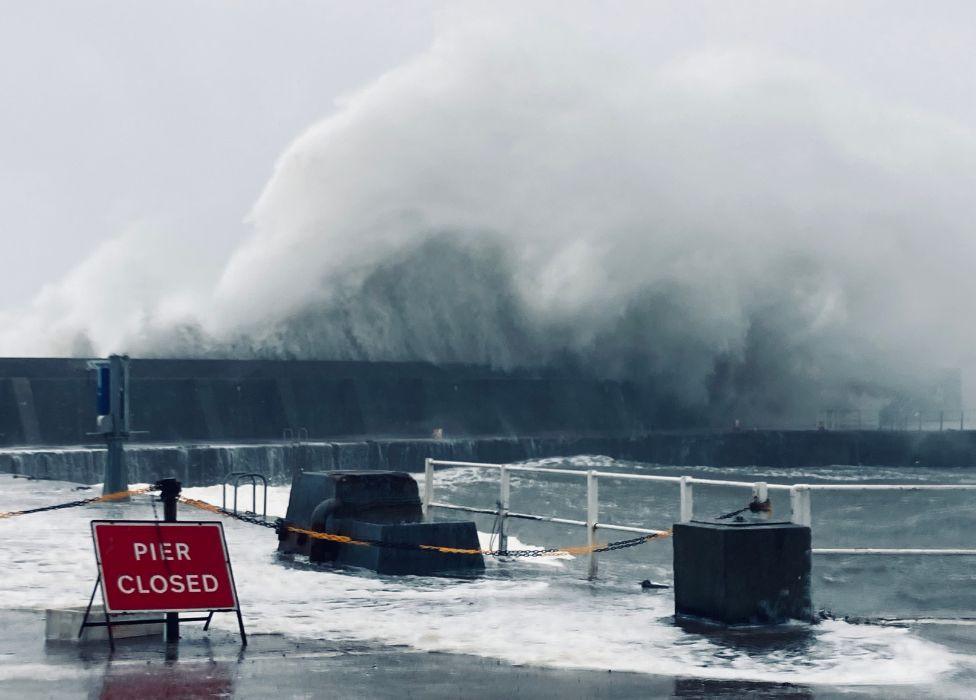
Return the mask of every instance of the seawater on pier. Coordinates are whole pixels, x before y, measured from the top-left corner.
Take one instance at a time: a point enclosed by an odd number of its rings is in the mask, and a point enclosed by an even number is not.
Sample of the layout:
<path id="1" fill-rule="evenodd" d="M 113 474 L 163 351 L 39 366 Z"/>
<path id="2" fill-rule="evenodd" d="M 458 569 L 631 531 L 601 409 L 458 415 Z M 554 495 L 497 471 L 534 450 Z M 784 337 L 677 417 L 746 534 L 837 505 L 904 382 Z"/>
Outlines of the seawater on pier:
<path id="1" fill-rule="evenodd" d="M 670 545 L 666 540 L 600 556 L 600 579 L 587 582 L 585 558 L 489 560 L 485 576 L 471 580 L 418 577 L 383 577 L 364 572 L 337 571 L 279 559 L 273 532 L 227 519 L 225 526 L 244 612 L 251 633 L 280 633 L 293 637 L 402 646 L 413 650 L 472 654 L 516 664 L 623 671 L 684 677 L 795 683 L 818 686 L 884 686 L 886 695 L 914 696 L 921 692 L 965 696 L 974 671 L 973 648 L 964 634 L 935 633 L 928 626 L 886 627 L 831 621 L 809 628 L 800 626 L 775 632 L 699 633 L 672 625 L 673 599 L 670 591 L 642 591 L 641 579 L 671 582 Z M 967 616 L 976 604 L 971 558 L 815 556 L 813 584 L 815 604 L 843 615 L 890 617 Z M 150 503 L 138 499 L 129 505 L 105 504 L 0 521 L 0 567 L 5 572 L 1 605 L 8 608 L 35 608 L 84 603 L 95 576 L 88 521 L 97 518 L 152 518 Z M 813 494 L 814 546 L 970 547 L 976 512 L 970 494 L 945 492 L 833 493 Z M 598 456 L 533 462 L 549 466 L 778 482 L 969 483 L 969 471 L 839 467 L 808 470 L 677 468 L 619 462 Z M 677 518 L 677 485 L 600 480 L 601 521 L 665 528 Z M 582 519 L 586 481 L 578 476 L 512 474 L 512 509 Z M 436 472 L 436 499 L 490 508 L 497 497 L 497 471 L 447 467 Z M 75 499 L 74 484 L 28 481 L 0 475 L 0 512 Z M 583 528 L 512 520 L 510 546 L 563 546 L 585 542 Z M 749 490 L 695 485 L 696 515 L 713 515 L 739 507 L 749 498 Z M 288 487 L 269 490 L 269 512 L 284 514 Z M 186 495 L 220 504 L 220 486 L 186 489 Z M 773 492 L 774 509 L 788 516 L 788 496 Z M 487 547 L 493 518 L 476 518 Z M 181 506 L 180 519 L 212 519 Z M 232 629 L 235 621 L 218 616 L 214 624 Z M 605 531 L 600 539 L 622 539 L 629 535 Z M 250 488 L 241 492 L 240 504 L 250 504 Z M 463 514 L 440 512 L 438 516 L 449 520 Z"/>

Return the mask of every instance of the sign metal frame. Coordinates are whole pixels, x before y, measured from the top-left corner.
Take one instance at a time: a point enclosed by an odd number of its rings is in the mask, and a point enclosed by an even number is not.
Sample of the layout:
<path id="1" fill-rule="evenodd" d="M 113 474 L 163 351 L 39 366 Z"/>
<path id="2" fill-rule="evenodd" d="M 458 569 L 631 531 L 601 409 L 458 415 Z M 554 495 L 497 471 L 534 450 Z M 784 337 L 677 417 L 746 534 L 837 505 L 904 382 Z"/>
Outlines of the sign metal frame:
<path id="1" fill-rule="evenodd" d="M 90 520 L 98 576 L 79 630 L 79 639 L 87 627 L 106 627 L 111 649 L 115 648 L 112 627 L 123 625 L 165 623 L 165 618 L 112 620 L 111 615 L 121 615 L 155 613 L 208 612 L 206 617 L 181 618 L 180 622 L 205 621 L 204 630 L 208 630 L 214 613 L 219 612 L 235 612 L 238 620 L 242 646 L 247 646 L 247 639 L 232 567 L 223 528 L 223 523 L 219 521 L 184 521 L 168 522 L 156 520 L 103 520 Z M 109 608 L 109 601 L 105 588 L 105 579 L 102 558 L 95 526 L 114 526 L 112 525 L 140 526 L 160 528 L 216 526 L 219 533 L 223 559 L 231 589 L 234 606 L 218 608 L 164 608 L 113 610 Z M 105 622 L 88 622 L 95 596 L 100 589 L 102 594 Z"/>

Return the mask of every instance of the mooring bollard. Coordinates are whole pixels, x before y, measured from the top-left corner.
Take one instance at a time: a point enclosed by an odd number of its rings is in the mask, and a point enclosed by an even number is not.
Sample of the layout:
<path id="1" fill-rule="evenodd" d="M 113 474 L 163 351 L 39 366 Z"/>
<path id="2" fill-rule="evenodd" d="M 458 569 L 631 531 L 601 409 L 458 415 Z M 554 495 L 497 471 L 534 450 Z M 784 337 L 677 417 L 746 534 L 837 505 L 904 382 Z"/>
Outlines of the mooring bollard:
<path id="1" fill-rule="evenodd" d="M 168 478 L 157 481 L 156 486 L 161 490 L 160 499 L 163 503 L 164 522 L 177 522 L 177 507 L 178 499 L 181 493 L 181 482 L 173 478 Z M 176 643 L 179 639 L 179 613 L 170 612 L 166 614 L 165 633 L 165 639 L 167 643 Z"/>
<path id="2" fill-rule="evenodd" d="M 742 517 L 735 520 L 694 521 L 674 524 L 673 532 L 675 609 L 676 618 L 704 620 L 722 625 L 761 625 L 780 624 L 792 619 L 809 622 L 812 618 L 811 583 L 811 531 L 809 526 L 786 522 L 773 523 L 755 518 Z"/>

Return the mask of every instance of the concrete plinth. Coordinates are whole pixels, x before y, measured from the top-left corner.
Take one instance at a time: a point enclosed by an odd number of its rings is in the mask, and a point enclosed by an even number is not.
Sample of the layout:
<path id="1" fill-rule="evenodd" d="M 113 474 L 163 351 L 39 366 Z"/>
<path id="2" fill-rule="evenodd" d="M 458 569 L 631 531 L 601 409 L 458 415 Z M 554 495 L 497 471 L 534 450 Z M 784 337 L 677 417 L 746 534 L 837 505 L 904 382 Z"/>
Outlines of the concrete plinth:
<path id="1" fill-rule="evenodd" d="M 49 641 L 61 641 L 76 642 L 108 640 L 107 627 L 86 627 L 79 638 L 79 631 L 85 612 L 85 606 L 46 610 L 45 639 Z M 163 635 L 163 623 L 146 623 L 148 624 L 113 625 L 112 630 L 115 639 Z M 89 618 L 88 622 L 105 622 L 103 606 L 93 606 Z M 137 619 L 141 617 L 151 617 L 151 614 L 131 615 L 113 615 L 113 620 Z"/>
<path id="2" fill-rule="evenodd" d="M 810 582 L 811 564 L 811 528 L 790 523 L 740 523 L 692 521 L 673 525 L 675 611 L 678 618 L 700 619 L 723 625 L 761 625 L 778 624 L 793 620 L 810 621 L 812 617 Z"/>

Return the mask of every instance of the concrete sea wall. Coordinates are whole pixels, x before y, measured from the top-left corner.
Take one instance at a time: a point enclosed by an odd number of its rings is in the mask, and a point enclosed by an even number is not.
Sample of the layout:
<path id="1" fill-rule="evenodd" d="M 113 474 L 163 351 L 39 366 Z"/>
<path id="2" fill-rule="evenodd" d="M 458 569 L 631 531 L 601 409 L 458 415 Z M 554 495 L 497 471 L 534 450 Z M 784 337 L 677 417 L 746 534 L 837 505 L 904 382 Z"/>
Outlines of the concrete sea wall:
<path id="1" fill-rule="evenodd" d="M 814 467 L 834 464 L 976 468 L 976 431 L 916 432 L 876 432 L 757 431 L 737 433 L 686 433 L 662 432 L 630 437 L 493 437 L 446 440 L 376 439 L 354 441 L 256 444 L 130 445 L 126 451 L 130 483 L 150 482 L 172 475 L 187 485 L 219 484 L 230 471 L 257 471 L 278 483 L 288 483 L 295 470 L 362 469 L 392 469 L 421 472 L 426 458 L 503 463 L 537 458 L 582 455 L 604 455 L 619 459 L 679 466 L 713 465 L 718 466 Z M 85 483 L 101 481 L 106 451 L 99 447 L 12 449 L 0 451 L 0 472 Z"/>
<path id="2" fill-rule="evenodd" d="M 314 440 L 330 440 L 353 435 L 428 436 L 438 427 L 450 435 L 527 435 L 551 432 L 631 432 L 646 429 L 647 403 L 633 386 L 571 375 L 521 372 L 505 373 L 479 366 L 414 363 L 233 360 L 131 360 L 131 426 L 152 442 L 233 441 L 281 440 L 286 431 L 305 433 Z M 95 374 L 83 359 L 0 358 L 0 446 L 73 445 L 91 443 L 96 419 Z"/>
<path id="3" fill-rule="evenodd" d="M 351 468 L 421 470 L 426 457 L 472 461 L 507 462 L 546 457 L 598 454 L 623 459 L 671 465 L 810 467 L 833 464 L 950 467 L 976 467 L 976 431 L 919 432 L 766 430 L 733 432 L 660 430 L 672 420 L 688 425 L 631 385 L 564 374 L 501 372 L 477 366 L 355 362 L 132 359 L 130 397 L 133 429 L 148 431 L 127 447 L 130 482 L 147 482 L 174 475 L 188 485 L 218 483 L 228 471 L 257 471 L 284 483 L 296 469 Z M 0 472 L 89 483 L 100 481 L 106 455 L 91 432 L 95 425 L 95 378 L 85 359 L 0 358 Z M 440 427 L 449 439 L 422 439 Z M 285 435 L 302 436 L 301 443 L 283 441 Z"/>

